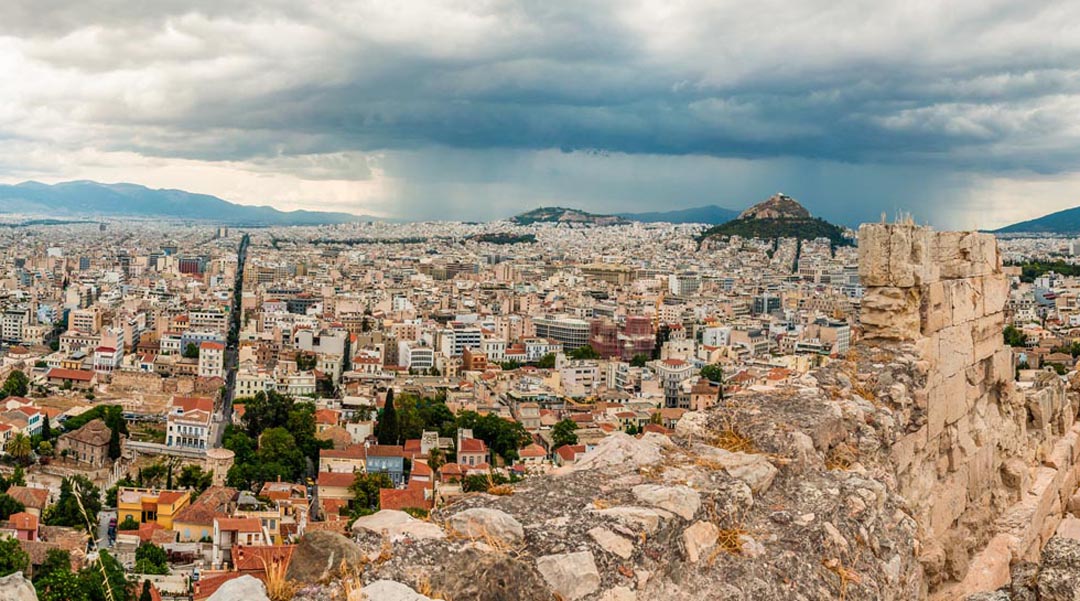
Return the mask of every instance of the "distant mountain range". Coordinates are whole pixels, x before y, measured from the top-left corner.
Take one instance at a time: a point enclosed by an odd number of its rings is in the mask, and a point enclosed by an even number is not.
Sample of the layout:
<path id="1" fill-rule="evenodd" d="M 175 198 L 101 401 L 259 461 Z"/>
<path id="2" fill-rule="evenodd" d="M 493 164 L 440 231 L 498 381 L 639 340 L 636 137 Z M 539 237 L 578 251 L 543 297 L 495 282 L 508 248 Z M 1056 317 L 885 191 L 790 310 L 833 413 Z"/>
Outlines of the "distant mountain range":
<path id="1" fill-rule="evenodd" d="M 1053 213 L 1034 219 L 1007 226 L 994 231 L 994 233 L 1042 233 L 1065 234 L 1080 234 L 1080 206 Z"/>
<path id="2" fill-rule="evenodd" d="M 712 227 L 701 234 L 701 240 L 712 237 L 733 236 L 737 235 L 746 238 L 774 239 L 784 237 L 811 240 L 817 238 L 827 238 L 835 244 L 845 244 L 850 241 L 844 236 L 844 229 L 819 218 L 813 217 L 808 210 L 790 196 L 779 193 L 749 208 L 741 213 L 738 218 Z"/>
<path id="3" fill-rule="evenodd" d="M 590 213 L 579 209 L 560 207 L 541 207 L 512 217 L 510 221 L 518 225 L 528 225 L 536 223 L 568 223 L 598 225 L 613 225 L 629 223 L 627 219 L 613 215 L 603 215 Z"/>
<path id="4" fill-rule="evenodd" d="M 709 205 L 700 207 L 660 212 L 626 213 L 621 213 L 617 216 L 633 221 L 650 223 L 661 222 L 682 224 L 691 223 L 699 223 L 711 225 L 722 224 L 739 216 L 739 211 L 715 205 Z"/>
<path id="5" fill-rule="evenodd" d="M 125 183 L 107 184 L 90 181 L 75 181 L 49 185 L 31 181 L 13 185 L 0 185 L 0 213 L 11 213 L 57 217 L 133 217 L 206 221 L 232 225 L 322 225 L 374 220 L 372 217 L 337 212 L 295 211 L 283 211 L 267 206 L 252 206 L 235 204 L 214 196 L 171 189 L 153 189 L 140 185 Z"/>

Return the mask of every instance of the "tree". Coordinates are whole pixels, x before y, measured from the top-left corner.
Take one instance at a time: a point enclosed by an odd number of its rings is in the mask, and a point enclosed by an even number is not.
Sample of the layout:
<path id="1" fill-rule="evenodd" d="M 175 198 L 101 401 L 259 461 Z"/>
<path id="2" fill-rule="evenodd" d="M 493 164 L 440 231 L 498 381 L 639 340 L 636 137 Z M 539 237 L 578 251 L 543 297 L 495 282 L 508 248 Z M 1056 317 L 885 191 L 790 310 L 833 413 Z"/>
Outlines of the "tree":
<path id="1" fill-rule="evenodd" d="M 41 431 L 41 435 L 43 440 L 47 441 L 52 439 L 53 435 L 49 416 L 46 414 L 43 419 Z"/>
<path id="2" fill-rule="evenodd" d="M 380 445 L 395 445 L 399 443 L 400 427 L 396 410 L 394 405 L 393 390 L 391 387 L 387 392 L 386 399 L 383 410 L 379 416 L 375 429 L 376 436 Z"/>
<path id="3" fill-rule="evenodd" d="M 633 367 L 644 367 L 650 359 L 649 355 L 641 354 L 635 354 L 631 359 L 629 363 Z"/>
<path id="4" fill-rule="evenodd" d="M 121 454 L 121 450 L 120 433 L 119 428 L 111 428 L 108 450 L 108 454 L 109 458 L 115 460 L 119 458 Z"/>
<path id="5" fill-rule="evenodd" d="M 29 556 L 21 547 L 18 540 L 14 538 L 6 537 L 0 540 L 0 577 L 4 577 L 19 571 L 26 571 L 29 566 Z"/>
<path id="6" fill-rule="evenodd" d="M 129 601 L 131 596 L 123 566 L 105 550 L 101 550 L 99 554 L 100 567 L 97 563 L 88 564 L 80 571 L 79 576 L 83 590 L 87 592 L 87 601 Z M 113 595 L 109 596 L 105 591 L 107 586 Z"/>
<path id="7" fill-rule="evenodd" d="M 64 571 L 70 573 L 71 565 L 71 557 L 69 551 L 56 548 L 48 550 L 44 561 L 42 565 L 34 571 L 34 581 L 36 582 L 45 578 L 55 571 Z"/>
<path id="8" fill-rule="evenodd" d="M 25 511 L 25 506 L 21 502 L 6 494 L 0 494 L 0 521 L 6 521 L 11 515 Z"/>
<path id="9" fill-rule="evenodd" d="M 32 450 L 32 442 L 30 437 L 22 433 L 17 433 L 9 439 L 5 446 L 6 452 L 16 459 L 22 462 L 29 458 Z"/>
<path id="10" fill-rule="evenodd" d="M 348 489 L 353 496 L 349 503 L 350 512 L 353 517 L 357 517 L 373 513 L 379 509 L 380 497 L 380 490 L 384 488 L 393 488 L 393 484 L 388 475 L 382 472 L 370 473 L 358 473 Z"/>
<path id="11" fill-rule="evenodd" d="M 555 449 L 567 445 L 573 445 L 578 443 L 578 437 L 575 431 L 578 427 L 574 421 L 569 419 L 564 419 L 556 423 L 552 430 L 552 444 Z"/>
<path id="12" fill-rule="evenodd" d="M 44 440 L 39 443 L 37 451 L 40 455 L 47 456 L 51 456 L 54 450 L 52 444 L 48 440 Z"/>
<path id="13" fill-rule="evenodd" d="M 712 364 L 703 366 L 700 372 L 700 376 L 711 382 L 719 384 L 723 382 L 724 378 L 724 375 L 722 366 L 718 364 Z"/>
<path id="14" fill-rule="evenodd" d="M 575 360 L 593 360 L 600 359 L 600 354 L 590 345 L 586 345 L 572 350 L 568 353 L 568 358 Z"/>
<path id="15" fill-rule="evenodd" d="M 138 601 L 152 601 L 152 595 L 150 590 L 151 584 L 149 580 L 144 580 L 141 593 Z"/>
<path id="16" fill-rule="evenodd" d="M 22 371 L 17 370 L 13 370 L 6 379 L 0 391 L 3 396 L 17 396 L 22 397 L 28 395 L 29 379 Z"/>
<path id="17" fill-rule="evenodd" d="M 1026 345 L 1026 335 L 1014 326 L 1010 324 L 1004 328 L 1003 332 L 1005 343 L 1010 346 L 1017 347 L 1021 347 Z"/>
<path id="18" fill-rule="evenodd" d="M 194 496 L 198 496 L 210 486 L 212 482 L 212 473 L 204 471 L 200 466 L 194 465 L 185 465 L 181 471 L 176 483 L 182 488 L 194 490 Z"/>
<path id="19" fill-rule="evenodd" d="M 72 527 L 80 529 L 86 529 L 88 523 L 92 526 L 98 523 L 97 517 L 101 507 L 100 493 L 97 487 L 85 477 L 80 475 L 75 475 L 62 481 L 60 495 L 56 504 L 47 508 L 43 516 L 46 525 Z"/>
<path id="20" fill-rule="evenodd" d="M 199 347 L 193 342 L 189 342 L 183 350 L 182 354 L 183 358 L 196 359 L 199 357 Z"/>
<path id="21" fill-rule="evenodd" d="M 136 550 L 135 557 L 136 557 L 135 572 L 143 574 L 147 574 L 164 575 L 169 573 L 167 554 L 163 548 L 152 543 L 147 542 L 140 545 Z"/>
<path id="22" fill-rule="evenodd" d="M 118 491 L 120 487 L 135 487 L 139 484 L 127 475 L 116 481 L 116 483 L 106 491 L 105 498 L 106 505 L 110 507 L 117 507 L 118 497 Z"/>
<path id="23" fill-rule="evenodd" d="M 83 589 L 83 584 L 79 576 L 72 572 L 68 566 L 63 569 L 57 569 L 50 572 L 35 583 L 39 601 L 88 601 L 88 592 Z"/>
<path id="24" fill-rule="evenodd" d="M 163 462 L 159 461 L 139 470 L 139 486 L 156 487 L 162 482 L 166 475 L 167 469 Z"/>
<path id="25" fill-rule="evenodd" d="M 132 515 L 129 514 L 125 516 L 123 521 L 118 524 L 117 530 L 121 531 L 125 531 L 138 530 L 140 526 L 139 522 L 134 519 Z"/>
<path id="26" fill-rule="evenodd" d="M 555 353 L 548 353 L 541 357 L 537 363 L 537 367 L 544 369 L 550 369 L 555 367 L 555 361 L 556 357 Z"/>

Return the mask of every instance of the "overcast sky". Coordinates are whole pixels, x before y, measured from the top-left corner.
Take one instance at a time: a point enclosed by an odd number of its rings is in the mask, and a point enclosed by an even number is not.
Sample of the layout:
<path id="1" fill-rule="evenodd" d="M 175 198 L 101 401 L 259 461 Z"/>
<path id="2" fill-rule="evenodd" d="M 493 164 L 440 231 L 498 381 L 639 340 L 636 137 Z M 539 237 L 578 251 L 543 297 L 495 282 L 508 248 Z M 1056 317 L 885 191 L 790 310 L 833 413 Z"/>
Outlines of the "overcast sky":
<path id="1" fill-rule="evenodd" d="M 903 210 L 941 227 L 992 227 L 1080 204 L 1080 2 L 973 0 L 737 0 L 354 1 L 350 0 L 4 0 L 0 10 L 0 181 L 94 179 L 211 193 L 236 202 L 411 218 L 494 219 L 543 204 L 570 205 L 600 212 L 661 210 L 711 204 L 742 208 L 782 190 L 826 218 L 850 224 Z"/>

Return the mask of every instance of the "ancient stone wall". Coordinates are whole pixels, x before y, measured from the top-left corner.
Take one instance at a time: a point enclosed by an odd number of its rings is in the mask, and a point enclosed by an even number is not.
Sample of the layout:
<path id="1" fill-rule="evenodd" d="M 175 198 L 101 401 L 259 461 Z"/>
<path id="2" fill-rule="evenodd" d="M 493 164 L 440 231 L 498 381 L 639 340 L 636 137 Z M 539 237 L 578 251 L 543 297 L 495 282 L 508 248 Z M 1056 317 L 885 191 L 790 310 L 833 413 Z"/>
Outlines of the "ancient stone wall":
<path id="1" fill-rule="evenodd" d="M 911 224 L 866 224 L 859 231 L 860 276 L 866 289 L 860 315 L 864 339 L 913 342 L 923 360 L 926 385 L 913 393 L 914 405 L 905 415 L 907 433 L 896 440 L 890 451 L 899 487 L 920 527 L 921 558 L 930 590 L 945 598 L 959 597 L 976 590 L 994 590 L 1008 579 L 1010 562 L 1036 557 L 1062 517 L 1064 505 L 1077 486 L 1080 430 L 1073 423 L 1077 411 L 1060 378 L 1040 372 L 1017 388 L 1012 353 L 1003 343 L 1004 307 L 1010 290 L 993 235 L 964 232 L 938 232 Z"/>

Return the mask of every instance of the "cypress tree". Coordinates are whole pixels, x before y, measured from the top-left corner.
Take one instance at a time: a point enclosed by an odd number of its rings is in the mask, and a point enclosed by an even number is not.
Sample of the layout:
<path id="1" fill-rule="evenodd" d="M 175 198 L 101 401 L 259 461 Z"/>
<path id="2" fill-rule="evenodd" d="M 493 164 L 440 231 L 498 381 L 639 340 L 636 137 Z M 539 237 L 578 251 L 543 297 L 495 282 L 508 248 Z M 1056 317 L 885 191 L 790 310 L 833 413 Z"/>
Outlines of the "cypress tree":
<path id="1" fill-rule="evenodd" d="M 50 440 L 52 436 L 51 426 L 49 416 L 46 414 L 43 419 L 42 426 L 41 430 L 42 440 Z"/>
<path id="2" fill-rule="evenodd" d="M 384 408 L 377 425 L 377 437 L 380 445 L 398 445 L 399 429 L 398 417 L 394 406 L 393 395 L 393 388 L 388 389 Z"/>
<path id="3" fill-rule="evenodd" d="M 141 595 L 140 593 L 139 601 L 152 601 L 152 596 L 150 590 L 151 584 L 149 580 L 144 580 Z"/>
<path id="4" fill-rule="evenodd" d="M 111 431 L 108 449 L 108 455 L 111 459 L 115 460 L 119 458 L 121 453 L 120 438 L 120 432 L 118 427 L 112 426 Z"/>

